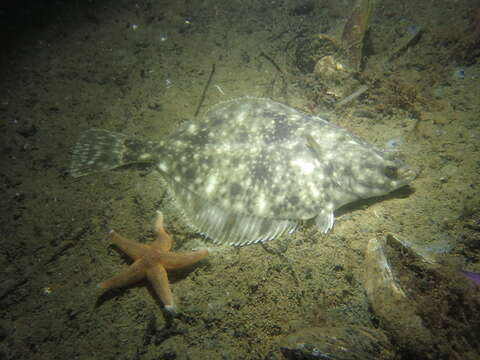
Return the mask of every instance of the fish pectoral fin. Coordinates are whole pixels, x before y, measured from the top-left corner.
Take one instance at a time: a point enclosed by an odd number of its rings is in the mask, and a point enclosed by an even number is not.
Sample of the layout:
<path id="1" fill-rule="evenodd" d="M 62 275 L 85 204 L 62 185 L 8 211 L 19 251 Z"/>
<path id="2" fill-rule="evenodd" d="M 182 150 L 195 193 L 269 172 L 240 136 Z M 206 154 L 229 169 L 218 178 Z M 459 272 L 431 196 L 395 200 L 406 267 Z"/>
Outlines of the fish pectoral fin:
<path id="1" fill-rule="evenodd" d="M 307 146 L 320 163 L 324 163 L 324 158 L 322 155 L 322 151 L 320 146 L 313 137 L 312 135 L 308 134 L 304 135 L 304 138 L 305 136 Z"/>
<path id="2" fill-rule="evenodd" d="M 315 221 L 316 225 L 321 232 L 325 233 L 327 232 L 333 227 L 334 223 L 334 214 L 332 210 L 324 209 L 315 217 Z"/>

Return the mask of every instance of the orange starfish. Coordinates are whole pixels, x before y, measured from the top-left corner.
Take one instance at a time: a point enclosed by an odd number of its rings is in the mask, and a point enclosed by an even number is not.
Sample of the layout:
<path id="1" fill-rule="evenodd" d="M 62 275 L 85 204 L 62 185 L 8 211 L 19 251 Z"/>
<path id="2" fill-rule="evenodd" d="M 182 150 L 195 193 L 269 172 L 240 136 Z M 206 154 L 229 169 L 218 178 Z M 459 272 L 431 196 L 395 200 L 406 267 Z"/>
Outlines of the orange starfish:
<path id="1" fill-rule="evenodd" d="M 178 253 L 170 252 L 172 244 L 172 238 L 165 230 L 163 224 L 163 216 L 161 212 L 156 212 L 158 213 L 154 228 L 156 239 L 151 245 L 147 245 L 134 241 L 129 240 L 119 235 L 115 231 L 111 230 L 109 236 L 111 241 L 124 252 L 135 260 L 126 271 L 117 275 L 110 279 L 98 284 L 100 288 L 107 289 L 126 286 L 136 282 L 146 277 L 152 285 L 155 292 L 163 303 L 165 310 L 171 313 L 175 313 L 175 308 L 172 293 L 170 289 L 166 270 L 184 268 L 196 263 L 208 255 L 208 251 L 206 250 Z"/>

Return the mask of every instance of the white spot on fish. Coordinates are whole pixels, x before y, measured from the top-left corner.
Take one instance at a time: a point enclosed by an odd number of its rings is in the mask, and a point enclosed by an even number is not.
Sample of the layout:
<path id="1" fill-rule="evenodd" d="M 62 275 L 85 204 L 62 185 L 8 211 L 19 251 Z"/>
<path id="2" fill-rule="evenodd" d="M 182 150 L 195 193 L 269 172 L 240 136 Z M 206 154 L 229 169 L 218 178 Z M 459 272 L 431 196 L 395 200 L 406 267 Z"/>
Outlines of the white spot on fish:
<path id="1" fill-rule="evenodd" d="M 298 158 L 291 161 L 291 165 L 296 167 L 300 169 L 304 175 L 308 175 L 312 174 L 315 168 L 315 167 L 314 163 L 303 158 Z"/>
<path id="2" fill-rule="evenodd" d="M 206 186 L 206 190 L 205 188 L 206 194 L 211 194 L 216 188 L 218 184 L 218 180 L 216 176 L 211 176 L 207 179 Z"/>
<path id="3" fill-rule="evenodd" d="M 264 214 L 267 208 L 268 203 L 264 195 L 265 194 L 260 194 L 257 199 L 256 204 L 256 208 L 259 214 Z"/>
<path id="4" fill-rule="evenodd" d="M 320 197 L 321 194 L 317 186 L 315 185 L 317 184 L 309 184 L 310 191 L 313 197 L 317 198 Z"/>
<path id="5" fill-rule="evenodd" d="M 168 166 L 164 163 L 160 163 L 159 162 L 158 167 L 161 171 L 166 172 L 168 171 Z"/>
<path id="6" fill-rule="evenodd" d="M 237 122 L 239 123 L 243 123 L 246 118 L 247 114 L 248 113 L 244 110 L 240 112 L 237 116 Z"/>

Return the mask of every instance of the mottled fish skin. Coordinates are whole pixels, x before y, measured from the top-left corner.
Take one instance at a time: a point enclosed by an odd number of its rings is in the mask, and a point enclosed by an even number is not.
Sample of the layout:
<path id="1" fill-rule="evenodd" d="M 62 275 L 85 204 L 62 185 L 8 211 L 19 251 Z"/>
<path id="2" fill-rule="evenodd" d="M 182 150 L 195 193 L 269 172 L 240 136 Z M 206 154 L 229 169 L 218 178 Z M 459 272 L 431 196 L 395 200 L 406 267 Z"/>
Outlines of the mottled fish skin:
<path id="1" fill-rule="evenodd" d="M 303 113 L 279 103 L 266 99 L 242 98 L 217 105 L 204 115 L 202 120 L 188 124 L 185 129 L 172 137 L 176 139 L 171 145 L 167 145 L 170 158 L 159 161 L 159 168 L 167 176 L 174 174 L 173 180 L 181 184 L 208 201 L 235 212 L 268 218 L 305 220 L 320 215 L 325 224 L 319 227 L 326 232 L 333 224 L 333 211 L 343 205 L 356 200 L 385 194 L 413 180 L 413 173 L 401 163 L 391 159 L 392 155 L 375 148 L 344 130 L 318 117 Z M 312 136 L 318 145 L 315 153 L 308 145 L 306 135 Z"/>
<path id="2" fill-rule="evenodd" d="M 140 161 L 156 161 L 159 172 L 169 180 L 178 202 L 197 229 L 217 241 L 239 245 L 268 240 L 295 229 L 299 221 L 315 217 L 318 227 L 325 232 L 333 226 L 334 210 L 347 203 L 363 198 L 382 195 L 407 184 L 414 178 L 413 172 L 401 162 L 392 158 L 393 154 L 382 151 L 321 118 L 307 114 L 268 99 L 246 97 L 218 104 L 209 110 L 201 119 L 188 122 L 166 140 L 156 143 L 146 141 L 143 152 L 138 141 L 122 138 L 115 145 L 117 156 L 124 159 L 115 164 L 113 160 L 106 169 L 134 161 L 135 157 Z M 88 139 L 97 136 L 92 132 L 77 145 L 72 164 L 72 175 L 79 176 L 86 174 L 89 166 L 95 165 L 92 157 L 101 148 L 105 153 L 110 143 L 103 147 Z M 133 157 L 128 141 L 135 145 Z M 103 138 L 112 139 L 104 133 Z M 102 156 L 111 160 L 112 156 Z"/>

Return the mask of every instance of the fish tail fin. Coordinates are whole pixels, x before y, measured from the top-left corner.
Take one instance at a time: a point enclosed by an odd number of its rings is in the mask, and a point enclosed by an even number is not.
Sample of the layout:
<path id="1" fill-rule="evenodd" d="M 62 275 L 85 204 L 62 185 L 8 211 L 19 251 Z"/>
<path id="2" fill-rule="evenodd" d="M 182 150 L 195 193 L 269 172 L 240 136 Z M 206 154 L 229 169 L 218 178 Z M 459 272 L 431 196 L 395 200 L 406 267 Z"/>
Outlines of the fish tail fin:
<path id="1" fill-rule="evenodd" d="M 125 155 L 127 150 L 127 136 L 120 133 L 112 132 L 106 130 L 96 129 L 89 129 L 81 134 L 79 140 L 73 149 L 73 153 L 71 165 L 69 173 L 74 177 L 80 177 L 95 172 L 108 170 L 127 164 Z"/>

